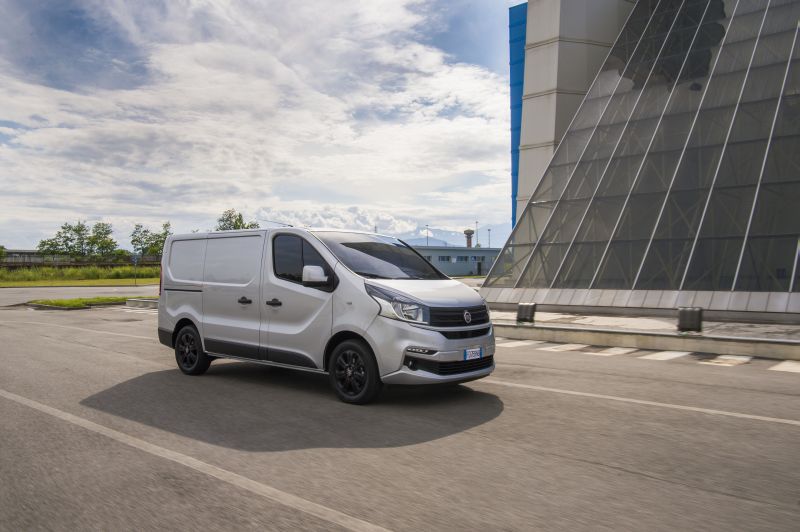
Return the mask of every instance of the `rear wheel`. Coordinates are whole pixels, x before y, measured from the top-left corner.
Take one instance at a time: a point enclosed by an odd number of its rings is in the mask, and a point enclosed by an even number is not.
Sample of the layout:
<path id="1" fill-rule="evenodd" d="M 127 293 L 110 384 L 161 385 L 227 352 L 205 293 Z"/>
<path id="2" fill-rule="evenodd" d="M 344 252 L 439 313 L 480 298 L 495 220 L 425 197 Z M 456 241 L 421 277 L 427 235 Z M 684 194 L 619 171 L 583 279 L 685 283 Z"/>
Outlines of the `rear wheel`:
<path id="1" fill-rule="evenodd" d="M 373 401 L 380 391 L 382 386 L 375 357 L 367 344 L 358 340 L 346 340 L 337 346 L 332 353 L 329 368 L 329 376 L 331 384 L 339 399 L 346 403 L 359 404 L 365 404 Z"/>
<path id="2" fill-rule="evenodd" d="M 212 359 L 203 352 L 201 339 L 198 332 L 194 326 L 188 325 L 180 329 L 177 335 L 175 343 L 175 351 L 176 361 L 180 370 L 185 374 L 190 375 L 200 375 L 206 372 L 210 364 Z"/>

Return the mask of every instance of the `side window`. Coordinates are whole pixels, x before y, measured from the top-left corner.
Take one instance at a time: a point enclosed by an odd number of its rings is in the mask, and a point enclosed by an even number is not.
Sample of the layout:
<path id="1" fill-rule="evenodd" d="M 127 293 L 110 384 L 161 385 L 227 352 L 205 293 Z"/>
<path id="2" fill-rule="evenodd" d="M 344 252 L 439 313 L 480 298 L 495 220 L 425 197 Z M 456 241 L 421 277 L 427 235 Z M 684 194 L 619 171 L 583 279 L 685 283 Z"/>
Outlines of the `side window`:
<path id="1" fill-rule="evenodd" d="M 310 265 L 321 266 L 328 276 L 332 275 L 327 264 L 318 252 L 306 241 L 302 239 L 303 257 L 303 266 Z"/>
<path id="2" fill-rule="evenodd" d="M 328 265 L 322 257 L 306 240 L 294 235 L 279 235 L 274 238 L 273 249 L 274 271 L 276 276 L 283 279 L 298 283 L 302 282 L 302 270 L 305 265 L 321 266 L 329 277 L 333 274 Z"/>
<path id="3" fill-rule="evenodd" d="M 275 237 L 273 244 L 273 251 L 274 271 L 276 276 L 280 278 L 295 282 L 301 282 L 303 263 L 302 257 L 303 241 L 300 237 L 292 235 L 280 235 Z"/>

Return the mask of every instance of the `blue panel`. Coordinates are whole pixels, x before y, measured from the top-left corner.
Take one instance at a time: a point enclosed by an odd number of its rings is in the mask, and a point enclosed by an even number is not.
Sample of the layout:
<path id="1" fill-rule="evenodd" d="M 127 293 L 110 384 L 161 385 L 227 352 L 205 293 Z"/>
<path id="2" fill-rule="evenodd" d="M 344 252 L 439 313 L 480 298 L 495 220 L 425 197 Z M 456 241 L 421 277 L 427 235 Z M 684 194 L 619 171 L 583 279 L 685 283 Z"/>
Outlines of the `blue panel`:
<path id="1" fill-rule="evenodd" d="M 510 76 L 510 110 L 511 132 L 511 172 L 512 188 L 511 192 L 512 208 L 511 222 L 513 227 L 516 222 L 516 203 L 518 188 L 519 164 L 519 152 L 522 106 L 525 54 L 527 11 L 527 2 L 510 8 L 509 9 L 509 54 Z"/>

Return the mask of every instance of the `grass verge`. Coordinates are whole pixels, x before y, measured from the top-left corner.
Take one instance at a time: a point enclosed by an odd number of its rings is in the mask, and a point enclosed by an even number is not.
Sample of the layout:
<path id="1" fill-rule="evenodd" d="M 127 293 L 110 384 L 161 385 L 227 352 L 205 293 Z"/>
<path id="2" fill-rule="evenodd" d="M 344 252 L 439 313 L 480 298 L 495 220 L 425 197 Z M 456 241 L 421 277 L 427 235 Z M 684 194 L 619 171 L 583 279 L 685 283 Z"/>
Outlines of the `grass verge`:
<path id="1" fill-rule="evenodd" d="M 44 305 L 52 307 L 69 308 L 87 308 L 93 305 L 99 305 L 118 304 L 125 303 L 127 300 L 137 296 L 100 296 L 102 297 L 82 298 L 60 299 L 43 299 L 33 300 L 28 303 L 38 305 Z"/>
<path id="2" fill-rule="evenodd" d="M 0 268 L 0 282 L 41 281 L 117 279 L 150 278 L 159 278 L 160 266 L 143 266 L 136 268 L 132 266 L 121 266 L 107 267 L 90 265 L 86 266 L 58 268 L 46 266 L 14 269 L 8 268 Z"/>
<path id="3" fill-rule="evenodd" d="M 27 287 L 57 287 L 80 286 L 128 286 L 141 285 L 156 285 L 160 282 L 158 277 L 150 278 L 139 278 L 135 280 L 133 278 L 115 279 L 83 279 L 79 280 L 63 279 L 51 279 L 31 281 L 0 281 L 0 288 Z"/>

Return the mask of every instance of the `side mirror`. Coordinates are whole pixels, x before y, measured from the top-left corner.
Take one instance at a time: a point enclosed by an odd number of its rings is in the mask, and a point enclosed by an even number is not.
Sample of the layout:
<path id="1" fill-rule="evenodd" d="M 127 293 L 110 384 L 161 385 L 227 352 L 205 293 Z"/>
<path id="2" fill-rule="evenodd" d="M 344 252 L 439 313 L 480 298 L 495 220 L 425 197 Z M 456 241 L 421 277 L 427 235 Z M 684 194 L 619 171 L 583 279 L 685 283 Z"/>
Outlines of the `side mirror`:
<path id="1" fill-rule="evenodd" d="M 328 286 L 329 280 L 322 267 L 313 265 L 307 265 L 303 267 L 302 274 L 302 282 L 303 286 L 312 287 L 319 287 Z"/>

